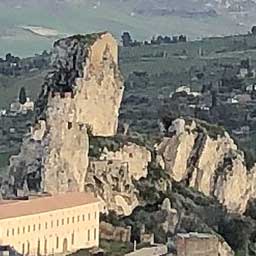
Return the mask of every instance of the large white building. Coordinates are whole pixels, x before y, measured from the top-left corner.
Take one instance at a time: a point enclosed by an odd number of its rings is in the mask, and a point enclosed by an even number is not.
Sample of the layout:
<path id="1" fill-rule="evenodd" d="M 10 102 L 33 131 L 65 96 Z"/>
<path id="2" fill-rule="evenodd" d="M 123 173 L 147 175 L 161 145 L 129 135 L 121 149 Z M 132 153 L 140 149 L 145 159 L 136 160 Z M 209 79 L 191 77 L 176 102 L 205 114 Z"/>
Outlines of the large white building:
<path id="1" fill-rule="evenodd" d="M 92 194 L 76 192 L 44 197 L 25 201 L 4 201 L 0 202 L 0 245 L 8 245 L 14 248 L 18 252 L 24 255 L 52 255 L 60 253 L 63 254 L 85 248 L 98 247 L 99 241 L 99 226 L 100 200 L 94 197 Z"/>

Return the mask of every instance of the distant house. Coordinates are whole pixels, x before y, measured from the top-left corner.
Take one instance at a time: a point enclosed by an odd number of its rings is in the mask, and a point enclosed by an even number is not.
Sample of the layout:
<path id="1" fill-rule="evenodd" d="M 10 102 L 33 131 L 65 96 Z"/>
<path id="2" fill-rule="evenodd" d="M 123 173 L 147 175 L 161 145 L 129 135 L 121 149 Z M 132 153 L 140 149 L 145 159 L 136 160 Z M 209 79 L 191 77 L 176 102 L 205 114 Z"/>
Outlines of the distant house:
<path id="1" fill-rule="evenodd" d="M 248 76 L 249 74 L 249 70 L 246 68 L 240 68 L 239 72 L 237 76 L 240 78 L 244 78 Z"/>
<path id="2" fill-rule="evenodd" d="M 251 84 L 246 87 L 246 92 L 251 93 L 252 91 L 256 91 L 256 84 Z"/>
<path id="3" fill-rule="evenodd" d="M 195 97 L 199 96 L 202 94 L 199 92 L 191 91 L 191 88 L 188 86 L 182 86 L 178 87 L 175 91 L 175 93 L 186 93 L 188 95 L 193 95 Z M 168 96 L 171 98 L 172 97 L 174 93 L 172 93 Z"/>
<path id="4" fill-rule="evenodd" d="M 208 256 L 217 256 L 219 255 L 218 250 L 219 252 L 219 242 L 217 237 L 213 235 L 209 234 L 193 233 L 189 233 L 185 234 L 178 234 L 176 240 L 177 256 L 197 256 L 201 255 Z"/>
<path id="5" fill-rule="evenodd" d="M 29 99 L 31 98 L 27 98 L 25 103 L 23 104 L 22 104 L 18 101 L 11 103 L 10 107 L 10 111 L 13 113 L 27 113 L 29 111 L 34 111 L 34 102 Z"/>
<path id="6" fill-rule="evenodd" d="M 0 109 L 0 116 L 6 116 L 7 112 L 7 110 L 6 109 L 2 109 L 1 111 Z"/>
<path id="7" fill-rule="evenodd" d="M 240 102 L 234 97 L 232 98 L 228 98 L 227 101 L 228 104 L 237 104 Z"/>

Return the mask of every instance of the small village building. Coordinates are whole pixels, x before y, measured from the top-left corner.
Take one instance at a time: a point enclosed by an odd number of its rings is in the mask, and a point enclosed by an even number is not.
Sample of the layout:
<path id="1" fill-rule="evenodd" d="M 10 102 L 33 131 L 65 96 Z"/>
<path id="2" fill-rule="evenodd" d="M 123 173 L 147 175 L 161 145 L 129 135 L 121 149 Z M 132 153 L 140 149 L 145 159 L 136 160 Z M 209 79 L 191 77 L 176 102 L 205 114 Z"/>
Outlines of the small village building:
<path id="1" fill-rule="evenodd" d="M 101 205 L 101 201 L 89 193 L 74 192 L 52 196 L 47 196 L 29 200 L 17 201 L 0 201 L 0 246 L 8 246 L 15 249 L 19 253 L 23 255 L 49 255 L 64 254 L 82 249 L 98 247 L 99 243 L 99 216 Z"/>
<path id="2" fill-rule="evenodd" d="M 188 233 L 184 234 L 178 234 L 176 240 L 176 242 L 177 256 L 208 256 L 219 256 L 219 242 L 218 238 L 214 235 L 210 234 L 196 233 Z"/>

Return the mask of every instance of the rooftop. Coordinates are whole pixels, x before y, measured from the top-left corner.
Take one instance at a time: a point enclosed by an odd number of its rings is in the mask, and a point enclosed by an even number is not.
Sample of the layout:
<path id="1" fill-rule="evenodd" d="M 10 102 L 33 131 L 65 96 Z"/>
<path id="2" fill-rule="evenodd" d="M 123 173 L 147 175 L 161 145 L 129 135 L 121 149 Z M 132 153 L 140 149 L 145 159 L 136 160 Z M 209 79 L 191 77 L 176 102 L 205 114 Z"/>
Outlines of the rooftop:
<path id="1" fill-rule="evenodd" d="M 30 200 L 17 201 L 11 202 L 13 203 L 3 201 L 0 204 L 0 220 L 5 219 L 13 218 L 49 212 L 61 209 L 71 208 L 88 204 L 99 202 L 100 200 L 96 198 L 93 194 L 89 193 L 75 192 L 71 192 L 69 193 L 61 194 L 53 196 L 48 196 Z"/>
<path id="2" fill-rule="evenodd" d="M 188 233 L 180 233 L 177 235 L 178 237 L 186 239 L 191 238 L 196 238 L 203 239 L 216 238 L 216 236 L 212 234 L 206 233 L 199 233 L 195 232 L 192 232 Z"/>

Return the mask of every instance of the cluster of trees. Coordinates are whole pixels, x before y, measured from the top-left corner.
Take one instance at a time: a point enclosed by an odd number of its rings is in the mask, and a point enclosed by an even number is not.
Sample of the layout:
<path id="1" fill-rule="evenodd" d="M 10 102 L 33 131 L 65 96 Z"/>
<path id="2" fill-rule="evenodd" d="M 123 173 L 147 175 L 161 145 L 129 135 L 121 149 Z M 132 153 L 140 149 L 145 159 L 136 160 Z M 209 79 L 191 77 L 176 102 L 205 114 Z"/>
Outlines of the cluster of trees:
<path id="1" fill-rule="evenodd" d="M 18 76 L 22 74 L 30 71 L 34 69 L 38 69 L 41 70 L 49 66 L 50 60 L 50 56 L 52 55 L 46 51 L 45 51 L 41 54 L 37 54 L 33 57 L 26 58 L 22 59 L 18 57 L 13 55 L 10 53 L 6 54 L 5 59 L 4 58 L 0 58 L 0 74 L 8 76 Z"/>
<path id="2" fill-rule="evenodd" d="M 184 35 L 174 36 L 172 37 L 159 35 L 159 36 L 155 38 L 155 37 L 152 38 L 150 44 L 167 44 L 183 42 L 187 42 L 187 37 Z"/>
<path id="3" fill-rule="evenodd" d="M 152 45 L 169 44 L 183 42 L 187 42 L 187 38 L 185 35 L 173 36 L 172 37 L 168 36 L 164 36 L 160 35 L 156 37 L 154 37 L 149 41 L 140 42 L 132 39 L 132 38 L 129 32 L 124 32 L 121 37 L 122 38 L 122 42 L 124 47 L 132 47 L 144 45 Z"/>

